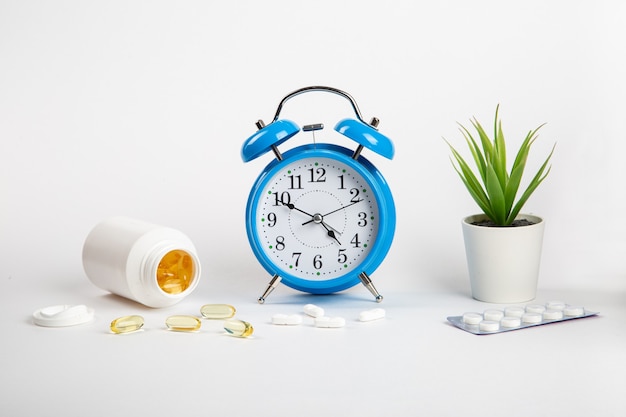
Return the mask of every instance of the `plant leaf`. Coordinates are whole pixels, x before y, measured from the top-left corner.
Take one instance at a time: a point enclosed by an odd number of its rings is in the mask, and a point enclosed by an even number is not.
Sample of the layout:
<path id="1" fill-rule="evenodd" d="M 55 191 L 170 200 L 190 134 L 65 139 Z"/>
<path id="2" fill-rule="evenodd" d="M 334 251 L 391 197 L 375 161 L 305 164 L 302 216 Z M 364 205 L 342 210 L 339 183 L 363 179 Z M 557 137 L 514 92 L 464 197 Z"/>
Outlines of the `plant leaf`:
<path id="1" fill-rule="evenodd" d="M 492 165 L 488 165 L 487 170 L 487 174 L 486 189 L 494 216 L 493 221 L 499 225 L 504 225 L 507 218 L 507 214 L 505 211 L 505 204 L 504 193 L 494 168 Z"/>
<path id="2" fill-rule="evenodd" d="M 469 131 L 462 125 L 460 125 L 461 131 L 464 137 L 471 152 L 476 165 L 480 175 L 484 183 L 486 179 L 486 167 L 487 163 L 483 154 L 477 143 Z"/>
<path id="3" fill-rule="evenodd" d="M 533 138 L 533 132 L 529 132 L 519 149 L 515 159 L 515 161 L 511 169 L 511 173 L 505 190 L 505 197 L 507 208 L 507 213 L 510 214 L 517 194 L 526 165 L 527 158 L 529 153 Z"/>
<path id="4" fill-rule="evenodd" d="M 487 135 L 479 122 L 475 118 L 471 120 L 472 124 L 477 131 L 481 140 L 482 145 L 485 158 L 487 164 L 493 163 L 494 155 L 494 147 L 490 139 Z"/>
<path id="5" fill-rule="evenodd" d="M 458 168 L 452 160 L 453 167 L 457 172 L 470 194 L 480 208 L 489 218 L 493 217 L 489 199 L 482 186 L 467 163 L 454 147 L 446 141 L 451 150 L 452 154 L 458 165 Z"/>
<path id="6" fill-rule="evenodd" d="M 508 221 L 512 222 L 517 216 L 528 199 L 539 185 L 540 185 L 550 172 L 551 168 L 552 167 L 548 167 L 549 160 L 550 160 L 554 152 L 556 144 L 554 144 L 550 153 L 520 198 L 517 202 L 509 215 Z"/>
<path id="7" fill-rule="evenodd" d="M 498 129 L 495 136 L 494 141 L 494 159 L 493 163 L 495 172 L 500 182 L 501 189 L 506 189 L 506 184 L 508 180 L 508 176 L 506 162 L 506 147 L 504 137 L 502 130 L 501 123 L 499 123 Z M 496 121 L 497 119 L 497 112 L 496 114 Z"/>

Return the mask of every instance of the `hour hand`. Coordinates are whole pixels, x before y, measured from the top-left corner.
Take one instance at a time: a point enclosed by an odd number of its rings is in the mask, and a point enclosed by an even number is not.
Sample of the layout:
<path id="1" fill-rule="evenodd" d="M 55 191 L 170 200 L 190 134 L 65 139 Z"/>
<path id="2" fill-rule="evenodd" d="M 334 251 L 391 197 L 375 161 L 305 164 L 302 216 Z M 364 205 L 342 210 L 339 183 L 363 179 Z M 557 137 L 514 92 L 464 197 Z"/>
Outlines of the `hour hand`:
<path id="1" fill-rule="evenodd" d="M 304 214 L 313 218 L 313 215 L 302 210 L 296 207 L 295 206 L 294 204 L 287 202 L 286 204 L 284 201 L 280 200 L 281 203 L 286 206 L 291 210 L 295 210 L 300 212 Z"/>
<path id="2" fill-rule="evenodd" d="M 319 223 L 326 229 L 328 236 L 329 236 L 335 240 L 340 246 L 341 244 L 337 238 L 334 229 L 333 229 L 326 225 L 327 224 L 323 222 Z"/>

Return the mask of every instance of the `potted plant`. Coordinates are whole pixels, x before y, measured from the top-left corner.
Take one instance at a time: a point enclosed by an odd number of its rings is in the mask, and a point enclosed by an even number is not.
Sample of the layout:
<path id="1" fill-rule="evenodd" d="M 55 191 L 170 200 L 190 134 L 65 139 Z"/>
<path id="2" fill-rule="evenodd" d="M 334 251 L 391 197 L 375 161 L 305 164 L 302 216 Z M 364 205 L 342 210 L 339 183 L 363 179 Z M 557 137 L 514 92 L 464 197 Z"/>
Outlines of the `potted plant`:
<path id="1" fill-rule="evenodd" d="M 509 170 L 507 170 L 507 158 L 506 145 L 497 106 L 495 115 L 493 139 L 489 137 L 479 122 L 474 117 L 471 122 L 477 135 L 477 140 L 466 127 L 460 124 L 460 129 L 470 150 L 477 175 L 455 148 L 446 140 L 452 152 L 452 164 L 472 197 L 484 213 L 469 216 L 462 220 L 462 224 L 472 295 L 477 300 L 495 303 L 516 303 L 529 301 L 535 298 L 538 277 L 545 220 L 538 216 L 520 213 L 528 199 L 550 172 L 549 162 L 554 151 L 554 147 L 521 195 L 517 197 L 531 146 L 537 138 L 537 132 L 543 125 L 529 132 L 523 141 Z"/>

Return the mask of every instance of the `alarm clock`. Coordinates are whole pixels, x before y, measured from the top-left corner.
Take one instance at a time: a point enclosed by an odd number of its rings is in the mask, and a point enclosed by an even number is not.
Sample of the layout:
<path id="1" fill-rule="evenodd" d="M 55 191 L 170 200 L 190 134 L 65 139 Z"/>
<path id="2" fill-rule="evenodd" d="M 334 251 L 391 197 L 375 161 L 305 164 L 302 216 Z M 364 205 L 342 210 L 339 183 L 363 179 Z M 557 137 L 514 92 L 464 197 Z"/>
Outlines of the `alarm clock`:
<path id="1" fill-rule="evenodd" d="M 261 119 L 256 124 L 258 131 L 244 142 L 241 152 L 243 162 L 249 162 L 270 151 L 276 156 L 263 170 L 256 180 L 249 195 L 246 210 L 246 227 L 249 243 L 257 259 L 272 278 L 257 302 L 264 303 L 267 297 L 281 282 L 293 289 L 314 294 L 329 294 L 347 289 L 362 282 L 379 303 L 383 298 L 375 287 L 370 277 L 387 255 L 393 240 L 396 222 L 395 206 L 389 186 L 379 170 L 361 154 L 364 148 L 391 160 L 395 154 L 392 141 L 377 130 L 379 120 L 373 117 L 369 124 L 364 121 L 355 100 L 345 92 L 331 87 L 313 86 L 293 91 L 281 100 L 272 122 L 266 126 Z M 280 119 L 281 109 L 288 100 L 298 95 L 311 92 L 327 92 L 337 94 L 350 102 L 356 118 L 345 118 L 337 123 L 334 130 L 356 143 L 354 150 L 331 143 L 312 143 L 298 146 L 283 153 L 277 148 L 302 130 L 292 120 Z M 302 131 L 315 131 L 324 128 L 322 123 L 303 126 Z"/>

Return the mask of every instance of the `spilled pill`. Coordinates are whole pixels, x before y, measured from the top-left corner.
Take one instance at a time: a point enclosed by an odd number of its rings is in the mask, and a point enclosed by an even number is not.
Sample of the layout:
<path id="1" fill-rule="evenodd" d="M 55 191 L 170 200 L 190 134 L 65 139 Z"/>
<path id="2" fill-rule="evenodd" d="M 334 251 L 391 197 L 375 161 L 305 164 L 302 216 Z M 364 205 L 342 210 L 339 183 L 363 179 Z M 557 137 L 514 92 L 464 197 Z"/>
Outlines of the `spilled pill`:
<path id="1" fill-rule="evenodd" d="M 298 314 L 289 314 L 291 315 L 283 314 L 276 314 L 272 316 L 272 324 L 279 325 L 298 325 L 302 323 L 302 316 Z"/>
<path id="2" fill-rule="evenodd" d="M 324 309 L 320 307 L 313 304 L 306 304 L 303 308 L 304 313 L 312 317 L 320 317 L 324 316 Z"/>
<path id="3" fill-rule="evenodd" d="M 315 318 L 315 327 L 324 328 L 340 328 L 345 326 L 345 319 L 341 317 L 330 317 L 324 316 Z"/>
<path id="4" fill-rule="evenodd" d="M 168 329 L 172 331 L 185 332 L 194 332 L 200 329 L 201 325 L 200 319 L 194 316 L 184 315 L 174 315 L 167 318 L 165 322 Z"/>
<path id="5" fill-rule="evenodd" d="M 224 304 L 206 304 L 201 307 L 200 312 L 202 317 L 206 319 L 227 319 L 232 317 L 236 314 L 236 309 L 232 305 Z"/>
<path id="6" fill-rule="evenodd" d="M 375 308 L 370 310 L 364 311 L 359 314 L 359 321 L 365 322 L 370 321 L 381 319 L 385 317 L 386 313 L 384 309 L 382 308 Z"/>
<path id="7" fill-rule="evenodd" d="M 245 321 L 235 319 L 231 319 L 224 322 L 224 330 L 229 334 L 238 337 L 244 338 L 252 335 L 254 330 L 251 324 Z"/>
<path id="8" fill-rule="evenodd" d="M 118 334 L 134 332 L 142 328 L 144 324 L 144 320 L 142 316 L 136 315 L 129 315 L 127 316 L 119 317 L 112 321 L 110 325 L 110 330 L 114 333 Z"/>

